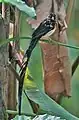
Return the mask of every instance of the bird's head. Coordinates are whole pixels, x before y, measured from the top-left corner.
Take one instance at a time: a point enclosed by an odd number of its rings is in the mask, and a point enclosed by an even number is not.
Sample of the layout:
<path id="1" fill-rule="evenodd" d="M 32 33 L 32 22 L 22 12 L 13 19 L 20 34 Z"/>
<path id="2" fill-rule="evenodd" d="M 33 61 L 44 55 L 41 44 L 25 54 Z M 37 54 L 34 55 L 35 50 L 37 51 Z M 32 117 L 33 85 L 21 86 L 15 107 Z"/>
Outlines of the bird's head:
<path id="1" fill-rule="evenodd" d="M 56 23 L 56 14 L 54 13 L 49 13 L 51 14 L 47 17 L 50 19 L 51 19 L 51 21 Z"/>

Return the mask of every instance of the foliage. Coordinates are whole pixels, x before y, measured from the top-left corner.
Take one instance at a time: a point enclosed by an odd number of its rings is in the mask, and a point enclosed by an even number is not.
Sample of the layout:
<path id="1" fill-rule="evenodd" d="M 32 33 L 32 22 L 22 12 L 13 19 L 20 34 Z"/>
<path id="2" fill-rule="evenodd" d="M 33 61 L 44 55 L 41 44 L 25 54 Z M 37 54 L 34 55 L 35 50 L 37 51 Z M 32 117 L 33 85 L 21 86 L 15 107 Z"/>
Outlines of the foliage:
<path id="1" fill-rule="evenodd" d="M 27 6 L 22 0 L 0 0 L 0 2 L 10 3 L 11 4 L 15 6 L 19 9 L 24 12 L 29 16 L 35 18 L 36 18 L 36 14 L 34 8 L 32 7 Z"/>
<path id="2" fill-rule="evenodd" d="M 22 115 L 24 116 L 17 116 L 19 115 L 15 116 L 16 117 L 11 120 L 31 120 L 31 117 L 29 117 Z"/>
<path id="3" fill-rule="evenodd" d="M 37 89 L 35 89 L 30 88 L 26 90 L 26 93 L 29 98 L 40 106 L 40 109 L 44 111 L 43 112 L 53 115 L 60 116 L 58 117 L 64 118 L 70 120 L 77 120 L 79 119 L 69 113 L 63 108 L 59 105 L 53 100 L 46 95 L 45 93 L 40 90 L 36 88 Z M 41 114 L 41 111 L 40 112 Z"/>
<path id="4" fill-rule="evenodd" d="M 67 119 L 68 120 L 79 120 L 78 118 L 72 115 L 62 107 L 55 102 L 55 101 L 51 99 L 44 93 L 43 84 L 44 77 L 43 75 L 43 71 L 42 56 L 41 49 L 38 42 L 38 44 L 34 50 L 30 60 L 30 62 L 28 66 L 28 71 L 26 73 L 24 85 L 24 89 L 26 93 L 26 94 L 29 98 L 30 99 L 36 103 L 40 106 L 39 113 L 39 114 L 46 113 L 48 113 L 47 114 L 36 116 L 35 118 L 24 116 L 25 115 L 19 116 L 18 115 L 12 120 L 41 120 L 39 119 L 48 120 L 50 119 L 55 120 L 62 120 L 59 117 Z M 25 37 L 25 40 L 23 44 L 23 40 L 24 38 L 21 37 L 27 36 L 31 36 L 32 32 L 33 31 L 31 27 L 26 21 L 27 17 L 26 18 L 26 14 L 33 18 L 36 16 L 35 10 L 31 7 L 29 7 L 20 0 L 0 0 L 0 2 L 6 2 L 11 4 L 15 6 L 21 10 L 22 11 L 26 13 L 27 14 L 20 13 L 20 30 L 19 35 L 20 33 L 21 38 L 11 38 L 6 41 L 7 40 L 0 40 L 0 45 L 6 44 L 7 43 L 11 41 L 16 41 L 14 40 L 20 39 L 21 47 L 24 49 L 26 49 L 30 40 L 29 37 Z M 23 94 L 22 108 L 22 112 L 27 113 L 27 111 L 31 113 L 33 113 L 33 111 L 29 102 L 25 95 Z M 52 43 L 50 39 L 50 44 L 58 44 L 64 46 L 79 49 L 79 47 L 71 46 L 72 45 L 67 45 L 57 42 L 53 41 L 53 43 Z M 46 42 L 48 42 L 48 40 L 43 41 Z M 60 116 L 58 117 L 54 117 L 56 116 Z M 29 75 L 30 77 L 30 78 L 28 77 Z M 27 38 L 29 39 L 26 39 Z M 52 115 L 49 115 L 50 114 Z"/>
<path id="5" fill-rule="evenodd" d="M 45 115 L 38 115 L 34 118 L 32 119 L 31 117 L 23 116 L 17 116 L 13 119 L 11 120 L 66 120 L 64 119 L 60 119 L 60 117 L 50 116 L 52 115 L 43 114 Z"/>
<path id="6" fill-rule="evenodd" d="M 75 117 L 70 114 L 66 111 L 60 106 L 52 100 L 46 95 L 45 94 L 43 91 L 43 73 L 42 71 L 43 69 L 41 61 L 42 60 L 41 49 L 39 46 L 39 43 L 34 50 L 31 57 L 30 62 L 28 66 L 28 70 L 29 70 L 28 74 L 30 75 L 32 79 L 27 79 L 27 74 L 26 74 L 24 86 L 24 90 L 25 88 L 26 90 L 27 95 L 29 98 L 30 99 L 38 104 L 39 104 L 40 108 L 45 112 L 47 113 L 47 111 L 50 115 L 50 113 L 53 114 L 55 113 L 56 117 L 57 115 L 70 120 L 74 120 L 79 119 Z M 26 36 L 26 32 L 29 37 L 32 31 L 31 27 L 25 22 L 24 23 L 24 19 L 26 19 L 26 18 L 22 13 L 21 20 L 21 25 L 20 23 L 21 27 L 20 25 L 21 29 L 20 34 L 22 37 L 25 36 Z M 24 44 L 25 43 L 24 45 L 23 42 L 23 41 L 22 38 L 20 42 L 23 49 L 26 49 L 29 43 L 29 39 L 25 40 Z M 40 79 L 41 76 L 38 75 L 42 75 L 42 79 L 41 77 Z M 26 26 L 28 27 L 23 27 Z M 36 84 L 36 89 L 35 87 Z"/>
<path id="7" fill-rule="evenodd" d="M 29 98 L 30 99 L 36 103 L 40 105 L 40 109 L 41 109 L 45 112 L 49 114 L 53 114 L 51 115 L 55 114 L 54 115 L 69 119 L 70 120 L 74 120 L 79 119 L 70 114 L 66 111 L 60 106 L 52 100 L 46 95 L 45 94 L 42 90 L 41 88 L 43 88 L 42 85 L 42 81 L 39 80 L 43 80 L 42 79 L 38 77 L 39 73 L 41 75 L 43 73 L 41 71 L 41 74 L 39 72 L 39 71 L 38 66 L 39 64 L 39 68 L 41 68 L 41 69 L 42 71 L 42 67 L 40 65 L 40 63 L 41 58 L 39 58 L 39 54 L 40 55 L 38 50 L 41 49 L 37 46 L 34 51 L 37 51 L 35 52 L 34 52 L 30 61 L 29 67 L 28 67 L 30 72 L 26 73 L 24 88 L 25 90 L 26 88 L 26 93 Z M 18 39 L 16 38 L 9 38 L 7 42 Z M 28 78 L 27 80 L 27 75 L 32 76 L 29 78 L 33 78 L 29 80 Z M 34 69 L 32 68 L 34 68 L 38 69 L 38 71 L 35 71 L 34 73 Z M 27 28 L 24 28 L 25 33 L 26 35 L 26 31 L 25 29 Z M 23 37 L 28 39 L 30 38 L 28 37 Z M 20 34 L 21 36 L 22 34 L 22 30 Z M 48 40 L 43 41 L 46 42 L 48 42 Z M 36 88 L 37 85 L 39 89 Z M 50 43 L 51 44 L 52 44 L 51 40 Z M 33 64 L 30 63 L 33 62 Z M 24 25 L 24 20 L 23 23 Z M 24 31 L 23 34 L 24 36 Z M 4 40 L 4 42 L 3 45 L 5 42 Z M 20 39 L 22 39 L 21 37 Z M 55 44 L 54 42 L 53 44 Z M 38 54 L 38 58 L 37 56 Z M 36 61 L 40 61 L 38 62 Z M 35 63 L 39 63 L 37 64 Z M 37 67 L 35 66 L 37 65 Z M 40 83 L 41 81 L 41 85 Z M 22 17 L 23 19 L 23 16 Z M 24 102 L 23 103 L 24 105 Z"/>

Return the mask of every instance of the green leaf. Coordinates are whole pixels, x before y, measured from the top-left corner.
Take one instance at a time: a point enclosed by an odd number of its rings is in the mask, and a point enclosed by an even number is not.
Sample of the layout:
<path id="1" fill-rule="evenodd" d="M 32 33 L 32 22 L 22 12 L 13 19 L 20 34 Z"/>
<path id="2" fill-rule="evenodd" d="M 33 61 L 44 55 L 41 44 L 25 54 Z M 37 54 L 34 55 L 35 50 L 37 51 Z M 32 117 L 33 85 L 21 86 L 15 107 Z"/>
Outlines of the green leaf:
<path id="1" fill-rule="evenodd" d="M 11 119 L 11 120 L 19 120 L 20 119 L 20 120 L 65 120 L 65 119 L 62 119 L 60 117 L 49 115 L 48 114 L 42 114 L 42 115 L 30 115 L 29 113 L 28 115 L 25 115 L 25 113 L 22 113 L 23 115 L 20 116 L 15 114 L 18 114 L 17 111 L 10 111 L 10 110 L 7 110 L 7 113 L 11 114 L 11 115 L 16 115 L 15 118 Z M 32 118 L 34 118 L 32 119 Z M 28 115 L 29 115 L 29 116 Z"/>
<path id="2" fill-rule="evenodd" d="M 28 100 L 23 91 L 22 98 L 22 112 L 27 114 L 31 113 L 29 114 L 33 114 L 33 109 L 32 111 L 31 105 L 30 105 Z"/>
<path id="3" fill-rule="evenodd" d="M 3 39 L 4 40 L 0 39 L 0 47 L 3 45 L 7 44 L 11 41 L 14 41 L 18 40 L 18 37 L 13 37 L 15 38 Z"/>
<path id="4" fill-rule="evenodd" d="M 29 99 L 30 99 L 39 105 L 42 110 L 49 114 L 57 116 L 68 120 L 79 120 L 79 118 L 76 117 L 72 115 L 62 107 L 59 105 L 53 100 L 49 97 L 43 92 L 40 90 L 36 88 L 36 89 L 29 88 L 28 90 L 26 87 L 26 94 L 28 95 Z"/>
<path id="5" fill-rule="evenodd" d="M 3 0 L 0 0 L 0 2 L 3 2 Z"/>
<path id="6" fill-rule="evenodd" d="M 36 116 L 33 120 L 67 120 L 65 119 L 60 119 L 60 117 L 53 116 L 46 114 L 42 115 L 40 115 Z"/>
<path id="7" fill-rule="evenodd" d="M 21 116 L 17 115 L 18 116 L 14 116 L 16 117 L 10 120 L 31 120 L 31 117 L 23 116 L 25 115 Z"/>
<path id="8" fill-rule="evenodd" d="M 38 115 L 34 118 L 32 119 L 31 117 L 23 116 L 17 116 L 19 115 L 15 116 L 16 117 L 10 120 L 65 120 L 67 119 L 62 119 L 59 117 L 53 116 L 46 114 L 42 115 Z"/>
<path id="9" fill-rule="evenodd" d="M 25 4 L 22 0 L 4 0 L 4 2 L 10 3 L 11 4 L 15 6 L 20 10 L 24 12 L 29 16 L 33 18 L 37 17 L 36 16 L 36 13 L 33 7 L 30 7 Z M 2 1 L 2 2 L 3 2 L 3 1 Z"/>

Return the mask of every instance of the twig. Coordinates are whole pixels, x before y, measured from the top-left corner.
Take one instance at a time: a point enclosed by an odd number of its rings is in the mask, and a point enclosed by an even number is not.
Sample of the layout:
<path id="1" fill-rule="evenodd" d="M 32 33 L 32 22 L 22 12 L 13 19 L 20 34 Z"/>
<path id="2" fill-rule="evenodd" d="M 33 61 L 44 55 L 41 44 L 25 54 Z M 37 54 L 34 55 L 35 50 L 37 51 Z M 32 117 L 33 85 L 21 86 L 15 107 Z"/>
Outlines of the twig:
<path id="1" fill-rule="evenodd" d="M 40 39 L 40 41 L 48 43 L 54 45 L 55 44 L 67 47 L 75 49 L 79 49 L 79 47 L 70 45 L 69 44 L 65 44 L 61 42 L 56 41 L 51 39 L 49 40 Z M 73 75 L 79 63 L 78 59 L 79 61 L 79 57 L 78 57 L 72 66 L 72 75 Z M 8 66 L 15 75 L 18 80 L 20 80 L 20 78 L 18 74 L 10 63 L 9 64 Z M 20 37 L 19 39 L 31 39 L 31 37 Z M 18 37 L 14 38 L 14 39 L 18 39 L 17 38 Z M 13 38 L 9 39 L 12 40 L 13 40 Z M 20 62 L 18 58 L 18 60 L 17 63 L 19 61 Z M 19 54 L 18 53 L 18 55 L 19 55 Z M 20 63 L 20 64 L 21 64 L 22 63 Z"/>
<path id="2" fill-rule="evenodd" d="M 53 40 L 51 38 L 51 41 L 49 40 L 40 39 L 40 41 L 45 42 L 51 44 L 57 44 L 58 45 L 67 47 L 75 49 L 79 49 L 79 47 L 67 44 Z M 16 41 L 18 39 L 26 39 L 24 40 L 29 39 L 31 39 L 31 37 L 16 37 L 8 39 L 4 40 L 1 40 L 0 45 L 1 47 L 1 45 L 9 43 L 11 41 Z"/>
<path id="3" fill-rule="evenodd" d="M 48 40 L 41 39 L 43 40 L 40 40 L 40 41 L 48 43 L 52 45 L 56 44 L 57 45 L 63 46 L 75 49 L 79 49 L 79 47 L 75 46 L 74 46 L 60 42 L 50 39 Z"/>
<path id="4" fill-rule="evenodd" d="M 11 63 L 12 62 L 8 62 L 8 63 L 7 67 L 13 72 L 18 81 L 20 81 L 20 78 L 18 74 L 15 69 Z"/>
<path id="5" fill-rule="evenodd" d="M 73 7 L 75 0 L 69 0 L 68 3 L 67 9 L 66 18 L 67 25 L 69 25 L 70 20 L 72 13 Z"/>
<path id="6" fill-rule="evenodd" d="M 48 39 L 50 40 L 40 39 L 40 41 L 48 43 L 53 45 L 56 44 L 58 45 L 67 47 L 75 49 L 79 49 L 79 47 L 67 44 L 53 40 L 50 38 Z M 21 37 L 18 39 L 31 39 L 31 37 Z"/>
<path id="7" fill-rule="evenodd" d="M 48 43 L 54 45 L 54 44 L 67 47 L 75 49 L 79 49 L 79 47 L 75 46 L 74 46 L 60 42 L 50 39 L 49 40 L 41 39 L 40 40 L 40 41 Z M 79 63 L 78 59 L 79 61 L 79 57 L 78 57 L 72 66 L 72 75 L 73 75 Z M 15 75 L 18 80 L 20 80 L 20 78 L 18 74 L 15 70 L 11 64 L 9 64 L 9 67 L 11 70 Z M 19 39 L 31 39 L 31 37 L 20 37 Z M 16 36 L 15 38 L 11 38 L 10 40 L 13 40 L 18 38 Z M 20 63 L 19 58 L 17 62 L 19 61 Z M 19 55 L 19 54 L 18 53 L 18 55 Z M 21 63 L 20 64 L 21 66 Z"/>

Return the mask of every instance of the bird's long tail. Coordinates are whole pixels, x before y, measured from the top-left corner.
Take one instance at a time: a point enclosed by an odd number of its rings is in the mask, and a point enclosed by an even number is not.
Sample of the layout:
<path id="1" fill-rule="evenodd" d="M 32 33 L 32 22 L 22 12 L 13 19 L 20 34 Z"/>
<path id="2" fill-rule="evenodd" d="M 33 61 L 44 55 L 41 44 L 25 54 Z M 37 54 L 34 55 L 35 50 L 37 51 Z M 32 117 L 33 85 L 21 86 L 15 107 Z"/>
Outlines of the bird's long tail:
<path id="1" fill-rule="evenodd" d="M 25 75 L 28 64 L 31 54 L 31 51 L 27 50 L 26 53 L 26 57 L 21 68 L 20 73 L 20 78 L 18 92 L 18 100 L 19 104 L 18 102 L 19 115 L 21 115 L 21 108 L 22 96 L 22 92 L 24 80 Z"/>
<path id="2" fill-rule="evenodd" d="M 21 115 L 21 106 L 22 96 L 22 92 L 24 80 L 25 75 L 28 64 L 31 54 L 36 45 L 38 41 L 38 39 L 32 38 L 31 42 L 30 43 L 29 47 L 26 51 L 24 57 L 22 66 L 20 72 L 20 78 L 19 85 L 18 94 L 18 98 L 19 104 L 18 102 L 19 106 L 18 107 L 19 111 L 19 115 Z"/>

